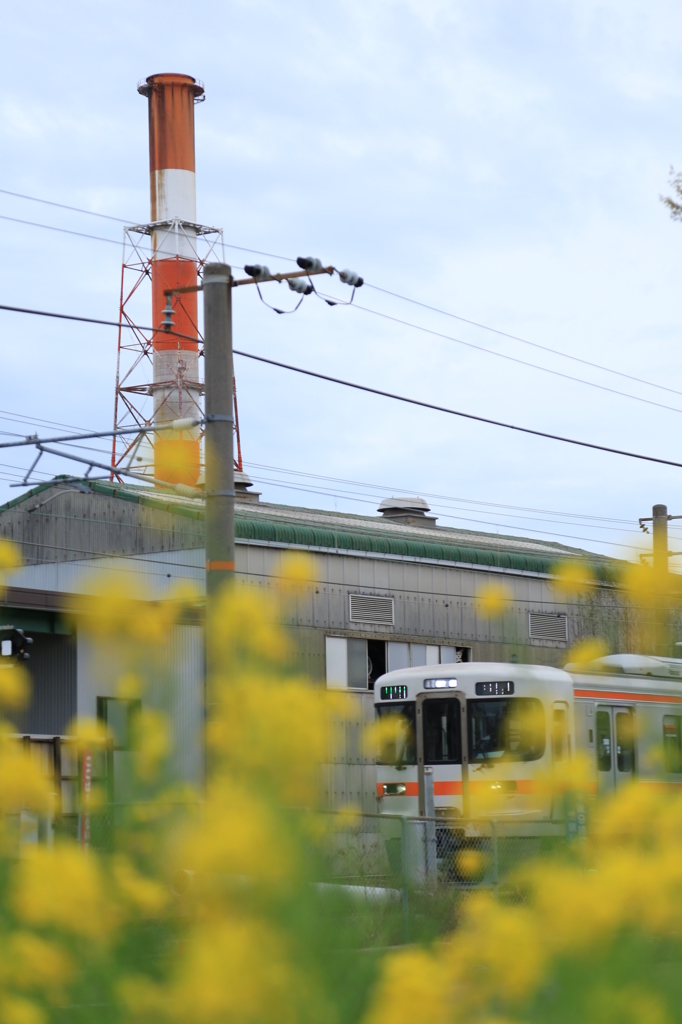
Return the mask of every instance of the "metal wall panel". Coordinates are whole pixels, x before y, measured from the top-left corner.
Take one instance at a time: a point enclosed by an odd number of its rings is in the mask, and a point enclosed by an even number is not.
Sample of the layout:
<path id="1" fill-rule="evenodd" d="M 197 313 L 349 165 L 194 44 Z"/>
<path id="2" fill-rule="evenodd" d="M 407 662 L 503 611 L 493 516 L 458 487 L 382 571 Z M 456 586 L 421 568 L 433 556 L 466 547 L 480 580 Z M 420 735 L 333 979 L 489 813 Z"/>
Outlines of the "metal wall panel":
<path id="1" fill-rule="evenodd" d="M 31 680 L 31 692 L 29 704 L 16 718 L 16 725 L 21 732 L 39 735 L 64 735 L 76 714 L 76 669 L 77 665 L 75 637 L 71 636 L 34 633 L 30 660 L 25 664 Z"/>

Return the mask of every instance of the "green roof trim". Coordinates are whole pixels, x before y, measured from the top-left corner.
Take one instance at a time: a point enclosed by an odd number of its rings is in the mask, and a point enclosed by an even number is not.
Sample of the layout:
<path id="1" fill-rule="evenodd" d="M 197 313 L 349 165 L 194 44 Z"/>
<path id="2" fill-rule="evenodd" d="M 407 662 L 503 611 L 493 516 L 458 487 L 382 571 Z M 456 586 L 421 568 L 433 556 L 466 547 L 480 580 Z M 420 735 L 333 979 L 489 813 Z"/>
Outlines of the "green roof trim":
<path id="1" fill-rule="evenodd" d="M 573 559 L 583 561 L 599 582 L 616 583 L 622 563 L 616 560 L 572 553 L 558 544 L 556 557 L 521 552 L 495 550 L 491 547 L 463 546 L 451 543 L 391 535 L 358 517 L 358 530 L 337 530 L 329 526 L 281 520 L 273 516 L 268 518 L 266 511 L 258 515 L 249 515 L 238 509 L 235 514 L 235 534 L 238 539 L 299 546 L 400 556 L 552 575 L 558 563 Z M 204 520 L 204 508 L 198 504 L 190 505 L 172 495 L 165 496 L 106 481 L 91 481 L 88 488 L 94 493 L 116 498 L 175 515 L 198 520 Z M 59 479 L 41 485 L 0 507 L 1 512 L 59 483 Z M 296 518 L 294 509 L 291 518 Z"/>

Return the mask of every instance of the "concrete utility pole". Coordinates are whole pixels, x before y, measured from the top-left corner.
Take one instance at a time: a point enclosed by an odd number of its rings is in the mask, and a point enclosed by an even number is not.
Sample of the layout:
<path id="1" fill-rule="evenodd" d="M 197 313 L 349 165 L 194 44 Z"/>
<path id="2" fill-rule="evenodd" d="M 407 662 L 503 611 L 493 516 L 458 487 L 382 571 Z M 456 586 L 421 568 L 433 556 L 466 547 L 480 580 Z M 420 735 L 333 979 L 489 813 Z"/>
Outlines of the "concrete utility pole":
<path id="1" fill-rule="evenodd" d="M 653 522 L 653 568 L 657 573 L 666 574 L 669 570 L 669 557 L 682 553 L 668 550 L 668 521 L 682 519 L 681 515 L 668 515 L 667 506 L 662 504 L 653 505 L 651 517 L 641 517 L 638 524 L 644 533 L 649 532 L 646 522 Z"/>
<path id="2" fill-rule="evenodd" d="M 668 515 L 667 506 L 662 504 L 653 505 L 652 511 L 653 531 L 653 567 L 656 572 L 668 573 Z"/>
<path id="3" fill-rule="evenodd" d="M 207 263 L 204 268 L 203 286 L 204 298 L 205 454 L 205 517 L 207 619 L 209 612 L 211 599 L 234 578 L 234 522 L 233 399 L 232 302 L 232 274 L 229 265 L 218 263 Z"/>

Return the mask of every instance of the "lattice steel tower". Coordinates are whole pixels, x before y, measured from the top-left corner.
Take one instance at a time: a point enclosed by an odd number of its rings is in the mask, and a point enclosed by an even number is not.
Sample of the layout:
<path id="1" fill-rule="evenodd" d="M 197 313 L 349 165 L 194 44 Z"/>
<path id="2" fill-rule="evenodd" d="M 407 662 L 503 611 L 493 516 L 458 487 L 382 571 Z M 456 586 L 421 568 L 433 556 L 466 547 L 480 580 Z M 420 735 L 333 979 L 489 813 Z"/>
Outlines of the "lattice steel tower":
<path id="1" fill-rule="evenodd" d="M 191 76 L 172 74 L 153 75 L 138 85 L 138 91 L 149 99 L 149 116 L 151 222 L 125 228 L 120 300 L 120 322 L 131 326 L 119 329 L 114 418 L 114 429 L 134 425 L 144 427 L 200 416 L 203 391 L 202 339 L 198 324 L 196 291 L 173 296 L 174 331 L 189 337 L 176 338 L 160 329 L 166 299 L 163 290 L 196 285 L 205 262 L 212 258 L 224 262 L 221 230 L 196 223 L 194 105 L 204 99 L 204 87 Z M 112 478 L 116 478 L 116 470 L 131 464 L 159 483 L 196 487 L 202 477 L 201 434 L 199 427 L 186 430 L 114 439 L 112 447 Z M 151 281 L 152 331 L 145 331 L 136 325 L 135 313 L 143 284 Z M 235 388 L 236 470 L 243 471 Z"/>

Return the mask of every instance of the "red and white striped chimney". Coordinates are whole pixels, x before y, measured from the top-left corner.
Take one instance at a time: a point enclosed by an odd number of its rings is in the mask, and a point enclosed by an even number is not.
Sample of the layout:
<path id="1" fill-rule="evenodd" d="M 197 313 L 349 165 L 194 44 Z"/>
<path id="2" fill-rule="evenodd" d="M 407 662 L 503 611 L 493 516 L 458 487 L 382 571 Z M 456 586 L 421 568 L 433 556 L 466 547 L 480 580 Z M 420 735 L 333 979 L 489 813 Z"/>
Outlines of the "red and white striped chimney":
<path id="1" fill-rule="evenodd" d="M 194 123 L 194 104 L 205 90 L 193 77 L 179 74 L 150 75 L 137 89 L 148 98 L 149 119 L 152 264 L 152 326 L 160 327 L 166 302 L 163 290 L 197 285 L 197 249 Z M 176 338 L 156 329 L 153 335 L 153 389 L 155 425 L 200 415 L 201 389 L 198 362 L 198 341 Z M 157 480 L 196 486 L 200 472 L 200 449 L 199 432 L 198 428 L 171 435 L 170 431 L 157 434 L 154 443 L 154 475 Z M 198 338 L 197 293 L 191 292 L 173 297 L 172 304 L 175 311 L 173 331 Z"/>

